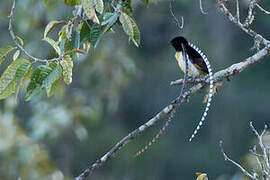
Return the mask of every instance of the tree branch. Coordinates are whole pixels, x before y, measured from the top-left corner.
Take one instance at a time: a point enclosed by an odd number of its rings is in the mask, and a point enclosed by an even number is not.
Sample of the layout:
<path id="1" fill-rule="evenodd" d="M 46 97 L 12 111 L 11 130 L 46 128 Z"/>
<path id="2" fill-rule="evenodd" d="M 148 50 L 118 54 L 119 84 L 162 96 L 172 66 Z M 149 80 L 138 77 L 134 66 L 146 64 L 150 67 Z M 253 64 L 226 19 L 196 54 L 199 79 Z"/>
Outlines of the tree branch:
<path id="1" fill-rule="evenodd" d="M 251 129 L 257 137 L 259 141 L 259 146 L 263 154 L 259 154 L 257 153 L 256 144 L 250 152 L 255 156 L 256 160 L 257 163 L 260 168 L 260 171 L 257 173 L 255 173 L 252 175 L 239 164 L 234 161 L 231 159 L 226 155 L 222 146 L 222 141 L 220 141 L 220 148 L 223 155 L 225 159 L 225 161 L 229 161 L 230 162 L 240 169 L 243 173 L 251 179 L 255 180 L 262 179 L 266 180 L 270 180 L 270 173 L 269 160 L 270 156 L 269 152 L 267 155 L 267 148 L 264 144 L 263 141 L 263 137 L 265 134 L 267 129 L 267 125 L 266 124 L 263 131 L 260 135 L 258 132 L 254 127 L 251 121 L 250 123 L 250 127 Z"/>
<path id="2" fill-rule="evenodd" d="M 246 176 L 253 180 L 257 180 L 258 179 L 254 177 L 247 171 L 239 164 L 234 161 L 228 157 L 224 151 L 222 144 L 224 142 L 220 141 L 220 148 L 225 160 L 225 161 L 229 161 L 230 162 L 240 169 Z"/>
<path id="3" fill-rule="evenodd" d="M 110 151 L 109 151 L 103 156 L 94 163 L 86 168 L 79 176 L 74 179 L 79 180 L 83 180 L 93 172 L 97 168 L 101 166 L 116 153 L 123 147 L 129 143 L 136 137 L 144 132 L 150 127 L 151 127 L 159 120 L 163 117 L 168 115 L 184 102 L 188 97 L 193 95 L 201 89 L 205 87 L 209 82 L 209 78 L 210 77 L 206 76 L 201 78 L 187 78 L 186 81 L 188 83 L 197 83 L 192 87 L 188 90 L 184 92 L 182 96 L 177 97 L 173 102 L 164 108 L 152 118 L 144 124 L 139 127 L 130 133 L 113 146 Z M 226 7 L 222 0 L 219 0 L 219 5 L 220 7 L 228 18 L 245 32 L 252 36 L 256 40 L 258 40 L 263 43 L 265 47 L 250 57 L 241 62 L 236 63 L 225 69 L 219 71 L 215 73 L 213 78 L 214 82 L 218 82 L 223 80 L 225 78 L 238 74 L 252 65 L 262 60 L 266 56 L 270 54 L 270 45 L 269 41 L 264 38 L 259 34 L 245 26 L 241 23 L 239 19 L 234 17 Z M 248 176 L 252 179 L 257 180 L 241 167 L 241 166 L 230 159 L 228 157 L 224 152 L 222 146 L 221 146 L 223 154 L 226 160 L 228 160 L 236 165 Z M 183 84 L 185 81 L 185 79 L 181 79 L 170 83 L 172 85 L 179 84 Z M 238 16 L 238 12 L 239 8 L 237 11 L 237 18 Z M 252 10 L 251 15 L 252 17 Z"/>

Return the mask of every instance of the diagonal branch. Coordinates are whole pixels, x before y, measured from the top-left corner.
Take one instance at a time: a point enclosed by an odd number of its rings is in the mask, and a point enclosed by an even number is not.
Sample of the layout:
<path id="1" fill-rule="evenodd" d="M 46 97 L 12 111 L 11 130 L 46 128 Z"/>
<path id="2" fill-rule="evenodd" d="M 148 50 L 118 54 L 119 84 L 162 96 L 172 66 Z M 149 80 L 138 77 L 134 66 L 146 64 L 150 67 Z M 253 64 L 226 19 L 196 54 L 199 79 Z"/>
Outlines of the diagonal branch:
<path id="1" fill-rule="evenodd" d="M 201 78 L 189 78 L 185 80 L 181 79 L 171 83 L 172 84 L 183 84 L 183 82 L 192 83 L 197 83 L 189 89 L 183 93 L 182 97 L 178 97 L 170 104 L 164 108 L 152 118 L 144 124 L 139 127 L 133 131 L 123 138 L 110 149 L 105 155 L 100 158 L 94 163 L 86 168 L 79 176 L 74 179 L 79 180 L 83 180 L 87 177 L 96 169 L 101 166 L 109 159 L 114 155 L 122 148 L 130 142 L 136 137 L 140 134 L 144 133 L 149 127 L 151 127 L 158 121 L 164 117 L 170 115 L 173 110 L 174 112 L 176 108 L 186 101 L 187 98 L 193 95 L 206 86 L 209 82 L 209 77 L 205 77 Z M 222 0 L 218 0 L 220 8 L 221 8 L 226 16 L 242 30 L 247 33 L 251 36 L 256 40 L 257 39 L 265 45 L 265 47 L 253 55 L 238 63 L 236 63 L 226 68 L 215 73 L 213 78 L 214 82 L 218 82 L 222 80 L 231 76 L 238 75 L 238 74 L 252 65 L 259 62 L 266 56 L 270 55 L 270 45 L 269 41 L 259 34 L 245 26 L 233 16 L 224 4 Z M 243 170 L 240 165 L 234 162 L 234 164 L 238 166 L 246 175 L 252 179 L 257 180 L 253 176 Z M 233 162 L 226 154 L 222 151 L 224 156 L 226 160 Z"/>
<path id="2" fill-rule="evenodd" d="M 83 180 L 88 176 L 96 169 L 101 166 L 116 153 L 123 147 L 126 145 L 136 137 L 140 134 L 141 134 L 145 131 L 150 127 L 151 127 L 158 121 L 162 118 L 169 115 L 171 111 L 175 109 L 176 107 L 174 102 L 180 97 L 178 97 L 169 105 L 164 108 L 152 118 L 144 124 L 130 133 L 113 146 L 114 147 L 103 156 L 99 159 L 93 164 L 86 168 L 76 179 L 77 180 Z M 214 74 L 214 82 L 217 82 L 222 80 L 228 77 L 239 74 L 241 72 L 246 69 L 251 65 L 256 63 L 260 61 L 266 56 L 270 54 L 270 49 L 266 47 L 265 48 L 258 52 L 252 56 L 239 63 L 234 64 L 231 66 L 225 69 L 219 71 Z M 209 79 L 208 79 L 204 82 L 196 84 L 184 93 L 179 104 L 183 103 L 188 97 L 193 95 L 206 86 L 206 82 L 209 83 Z"/>

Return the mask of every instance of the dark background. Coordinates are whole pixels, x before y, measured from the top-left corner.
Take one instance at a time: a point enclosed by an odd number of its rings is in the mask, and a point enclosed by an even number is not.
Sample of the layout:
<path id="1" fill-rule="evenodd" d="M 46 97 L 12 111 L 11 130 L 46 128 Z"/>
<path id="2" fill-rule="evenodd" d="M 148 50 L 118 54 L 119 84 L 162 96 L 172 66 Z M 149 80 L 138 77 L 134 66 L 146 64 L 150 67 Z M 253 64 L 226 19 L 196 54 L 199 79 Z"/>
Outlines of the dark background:
<path id="1" fill-rule="evenodd" d="M 141 1 L 134 1 L 134 15 L 141 32 L 141 46 L 137 48 L 128 42 L 128 38 L 118 26 L 114 28 L 115 32 L 105 36 L 96 50 L 91 50 L 87 56 L 82 56 L 75 64 L 73 72 L 73 83 L 69 86 L 63 85 L 51 99 L 41 95 L 30 102 L 24 102 L 24 92 L 20 93 L 17 105 L 13 97 L 0 101 L 0 179 L 15 179 L 19 177 L 26 179 L 71 179 L 82 171 L 85 167 L 99 158 L 124 136 L 151 118 L 179 94 L 181 86 L 170 86 L 170 81 L 183 77 L 174 58 L 174 49 L 168 45 L 170 40 L 177 35 L 183 35 L 205 53 L 216 71 L 243 60 L 257 51 L 252 50 L 253 40 L 218 12 L 215 1 L 204 2 L 204 7 L 208 13 L 204 15 L 200 12 L 199 2 L 182 0 L 173 2 L 173 7 L 177 17 L 184 16 L 185 22 L 184 30 L 180 31 L 175 25 L 170 14 L 167 1 L 151 4 L 147 9 Z M 211 108 L 205 124 L 195 139 L 191 143 L 187 142 L 201 116 L 205 106 L 202 102 L 206 90 L 202 90 L 179 108 L 175 117 L 165 133 L 150 149 L 138 158 L 134 158 L 134 154 L 154 136 L 165 121 L 162 121 L 130 143 L 92 175 L 92 179 L 105 180 L 131 180 L 196 179 L 195 172 L 207 172 L 210 180 L 242 180 L 237 168 L 224 160 L 219 148 L 219 140 L 223 140 L 225 151 L 235 160 L 240 162 L 252 172 L 256 170 L 255 166 L 250 167 L 255 159 L 247 158 L 248 151 L 254 144 L 254 135 L 249 127 L 249 122 L 253 121 L 255 127 L 260 131 L 265 123 L 269 124 L 270 90 L 269 56 L 259 63 L 249 68 L 223 85 L 213 99 Z M 52 1 L 46 8 L 42 1 L 24 0 L 17 3 L 14 28 L 17 34 L 24 39 L 26 49 L 37 57 L 51 57 L 53 51 L 42 39 L 45 26 L 51 20 L 68 20 L 72 15 L 72 8 L 65 6 L 62 1 Z M 8 31 L 8 17 L 11 1 L 0 1 L 0 46 L 12 44 Z M 266 38 L 270 39 L 270 17 L 256 10 L 256 18 L 252 27 Z M 247 1 L 241 1 L 242 22 L 247 13 Z M 270 10 L 270 3 L 265 0 L 259 4 Z M 7 59 L 0 68 L 1 73 L 8 64 Z M 229 6 L 233 7 L 234 3 L 229 1 Z"/>

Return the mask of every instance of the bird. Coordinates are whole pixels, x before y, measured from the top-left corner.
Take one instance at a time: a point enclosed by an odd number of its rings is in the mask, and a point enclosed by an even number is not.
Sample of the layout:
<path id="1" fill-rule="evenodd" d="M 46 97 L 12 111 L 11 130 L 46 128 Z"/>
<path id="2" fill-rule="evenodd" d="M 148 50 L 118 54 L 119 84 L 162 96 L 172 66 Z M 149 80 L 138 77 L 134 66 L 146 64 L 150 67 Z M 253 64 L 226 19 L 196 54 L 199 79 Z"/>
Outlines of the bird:
<path id="1" fill-rule="evenodd" d="M 214 93 L 213 92 L 214 82 L 212 69 L 210 63 L 207 58 L 204 54 L 200 49 L 190 42 L 188 42 L 186 38 L 182 36 L 178 36 L 173 38 L 170 42 L 171 44 L 174 48 L 176 52 L 175 54 L 175 58 L 177 62 L 180 69 L 185 73 L 186 73 L 186 69 L 187 69 L 187 75 L 194 78 L 209 75 L 209 89 L 207 97 L 207 103 L 203 114 L 196 128 L 190 138 L 189 141 L 193 141 L 192 140 L 198 132 L 206 118 L 207 114 L 208 111 L 211 104 L 212 97 Z M 187 62 L 188 68 L 187 68 L 186 68 L 186 64 L 185 57 L 187 58 Z"/>

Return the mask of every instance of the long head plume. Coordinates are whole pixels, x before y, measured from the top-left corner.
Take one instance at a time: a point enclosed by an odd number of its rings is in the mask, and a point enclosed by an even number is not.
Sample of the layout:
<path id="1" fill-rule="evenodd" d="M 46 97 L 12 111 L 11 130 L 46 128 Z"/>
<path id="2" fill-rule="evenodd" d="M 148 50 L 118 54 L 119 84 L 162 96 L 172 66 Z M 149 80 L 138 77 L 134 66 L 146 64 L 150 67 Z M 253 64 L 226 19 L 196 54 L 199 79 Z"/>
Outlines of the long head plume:
<path id="1" fill-rule="evenodd" d="M 135 154 L 135 157 L 137 157 L 146 151 L 150 146 L 156 142 L 156 140 L 160 138 L 160 137 L 164 132 L 172 120 L 175 114 L 176 110 L 174 108 L 170 113 L 168 119 L 157 134 L 155 134 L 157 135 L 153 137 L 152 140 L 139 151 Z"/>
<path id="2" fill-rule="evenodd" d="M 189 141 L 193 141 L 192 140 L 198 132 L 198 131 L 201 127 L 206 118 L 207 114 L 208 111 L 211 104 L 211 102 L 213 94 L 213 85 L 214 87 L 213 73 L 211 67 L 211 66 L 207 58 L 202 52 L 202 51 L 197 48 L 196 46 L 191 43 L 188 44 L 197 51 L 202 57 L 205 62 L 209 73 L 208 72 L 209 78 L 209 83 L 210 85 L 208 98 L 206 106 L 203 114 L 200 121 L 190 138 Z"/>

